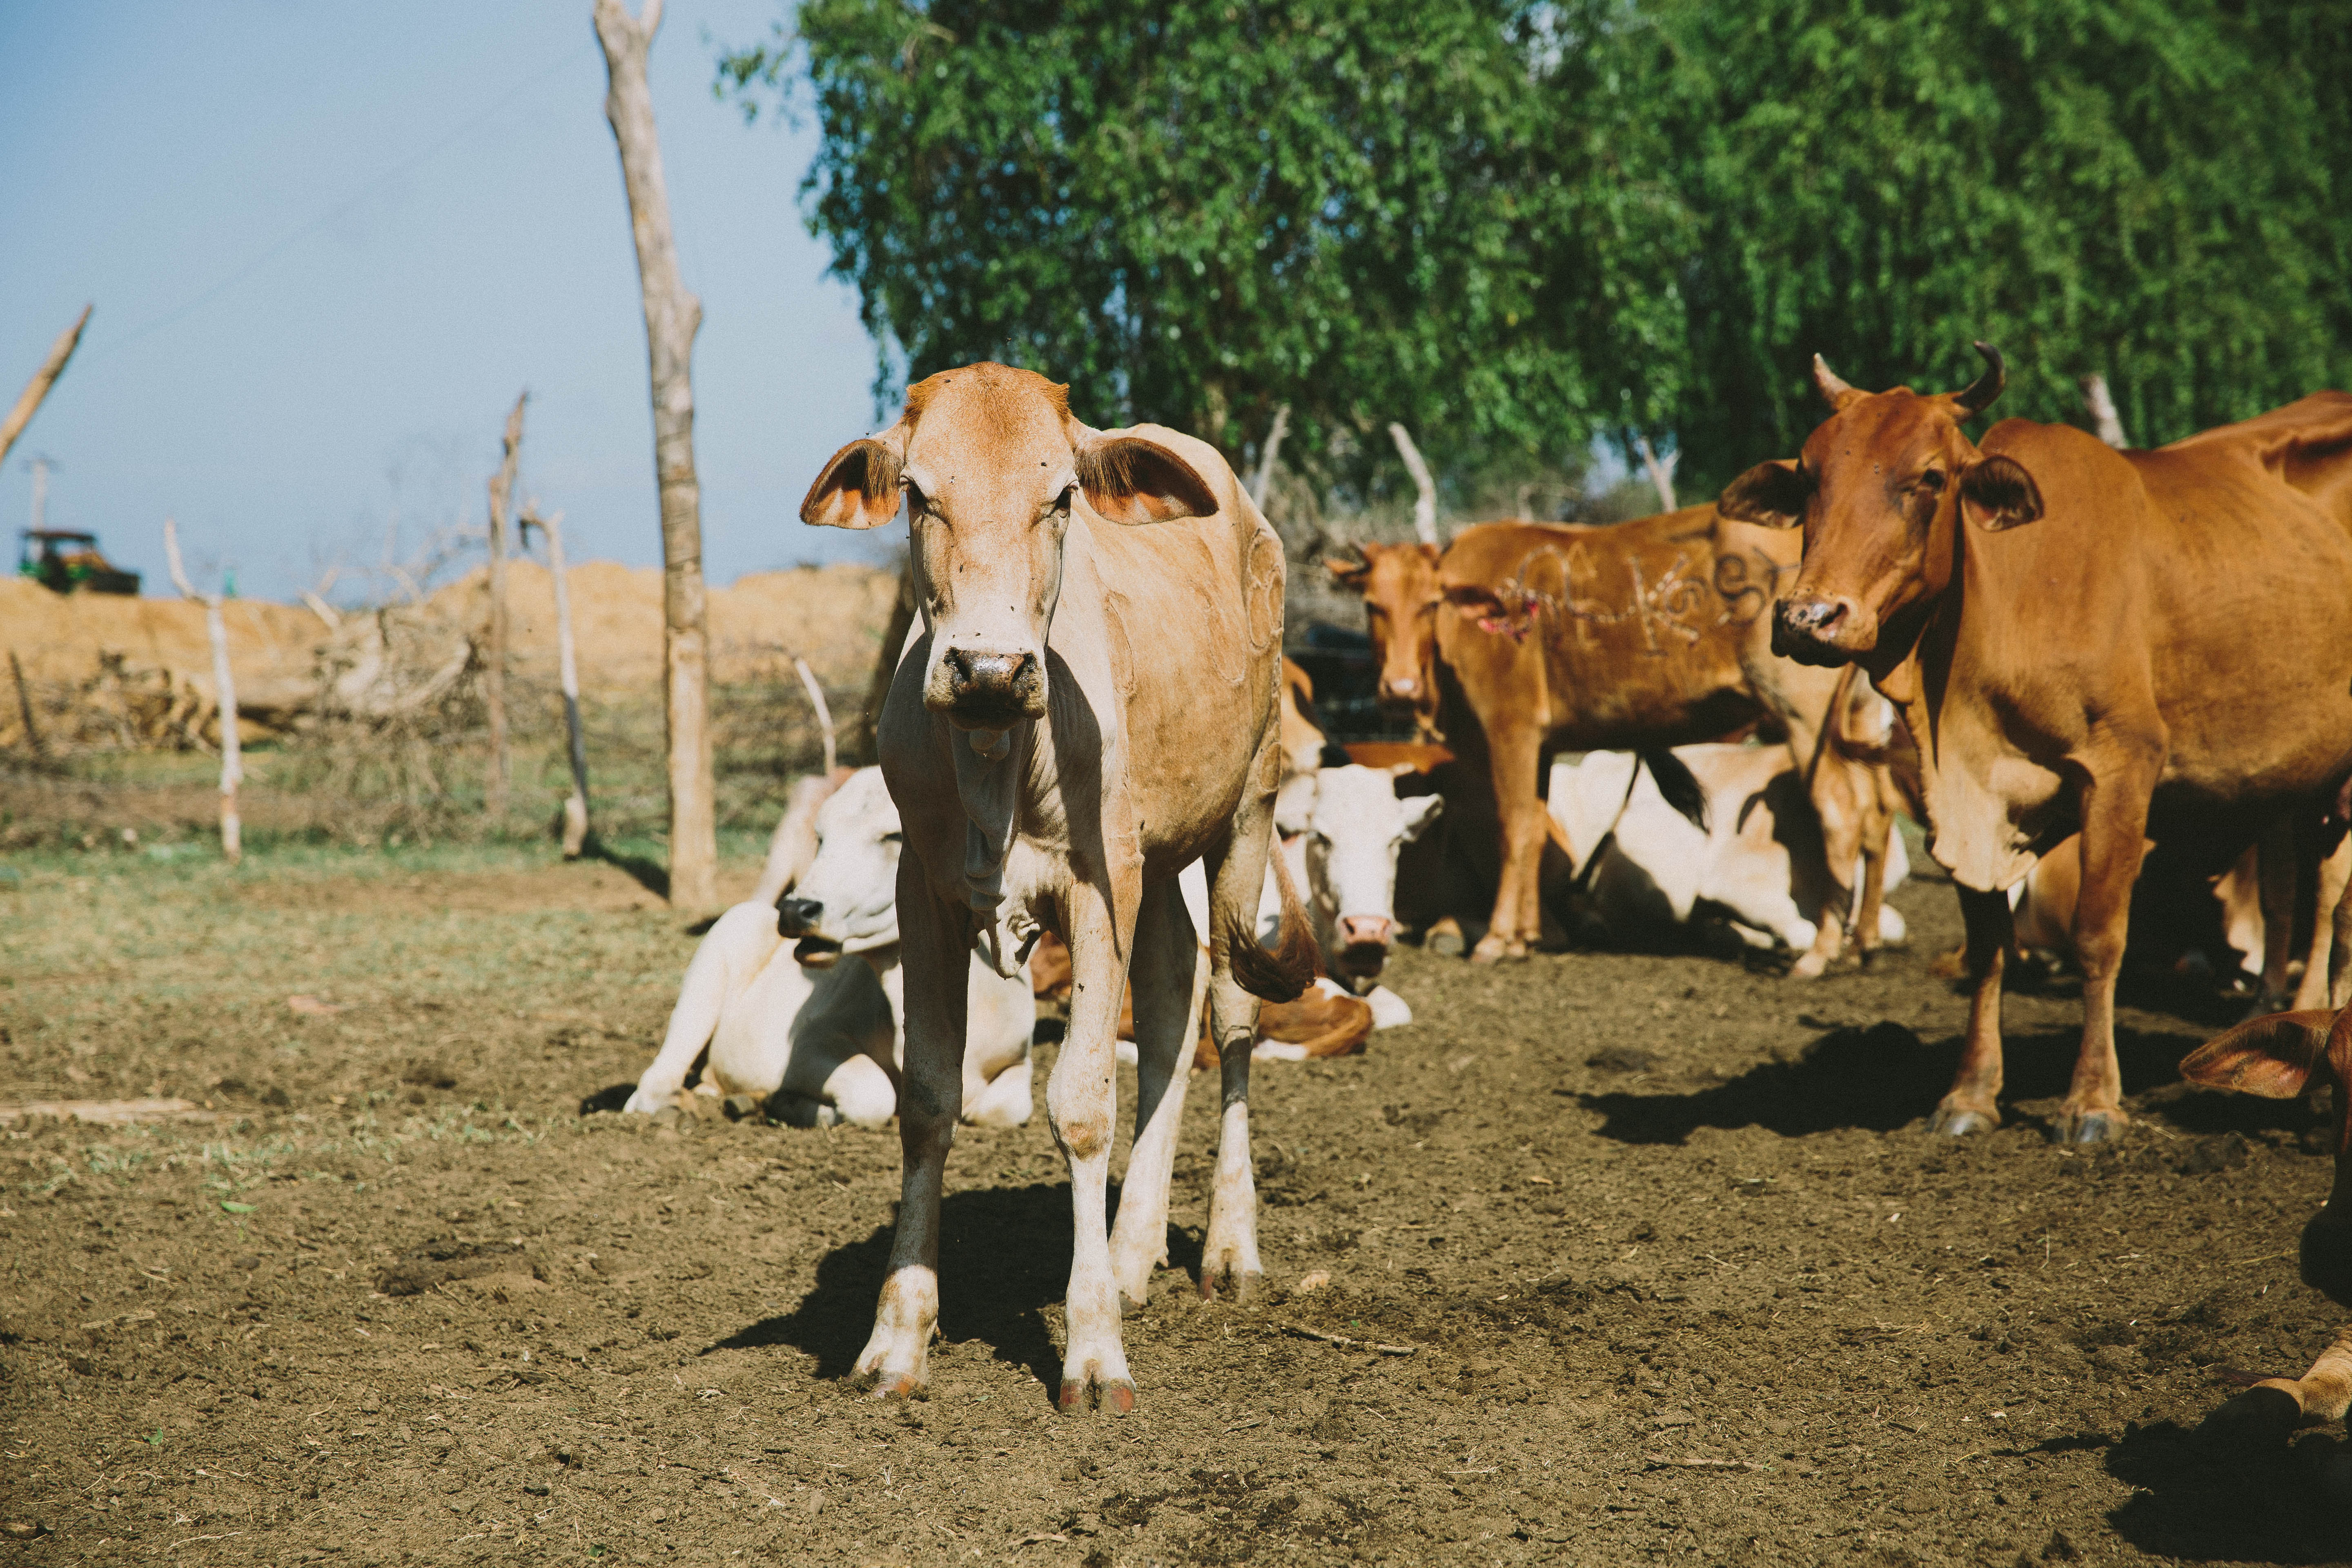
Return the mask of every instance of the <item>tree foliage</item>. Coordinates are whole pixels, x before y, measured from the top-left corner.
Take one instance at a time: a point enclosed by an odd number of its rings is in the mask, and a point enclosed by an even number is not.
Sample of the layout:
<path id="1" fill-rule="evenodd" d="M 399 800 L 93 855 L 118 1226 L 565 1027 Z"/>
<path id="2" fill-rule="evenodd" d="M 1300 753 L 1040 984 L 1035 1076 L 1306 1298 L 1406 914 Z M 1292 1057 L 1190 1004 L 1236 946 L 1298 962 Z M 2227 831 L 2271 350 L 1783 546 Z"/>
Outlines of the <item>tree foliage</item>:
<path id="1" fill-rule="evenodd" d="M 1097 423 L 1159 418 L 1244 451 L 1289 403 L 1295 452 L 1359 476 L 1387 458 L 1381 426 L 1402 419 L 1446 473 L 1575 465 L 1596 434 L 1680 443 L 1696 485 L 1794 447 L 1819 416 L 1803 369 L 1817 350 L 1855 384 L 1954 385 L 1975 374 L 1970 339 L 1999 342 L 2013 371 L 2002 412 L 2076 418 L 2075 377 L 2105 373 L 2134 439 L 2153 444 L 2352 377 L 2352 0 L 1439 0 L 1378 7 L 1335 0 L 803 0 L 774 44 L 726 56 L 720 81 L 750 108 L 796 90 L 814 110 L 822 143 L 803 195 L 884 352 L 877 399 L 906 376 L 991 356 L 1070 380 L 1076 407 Z"/>

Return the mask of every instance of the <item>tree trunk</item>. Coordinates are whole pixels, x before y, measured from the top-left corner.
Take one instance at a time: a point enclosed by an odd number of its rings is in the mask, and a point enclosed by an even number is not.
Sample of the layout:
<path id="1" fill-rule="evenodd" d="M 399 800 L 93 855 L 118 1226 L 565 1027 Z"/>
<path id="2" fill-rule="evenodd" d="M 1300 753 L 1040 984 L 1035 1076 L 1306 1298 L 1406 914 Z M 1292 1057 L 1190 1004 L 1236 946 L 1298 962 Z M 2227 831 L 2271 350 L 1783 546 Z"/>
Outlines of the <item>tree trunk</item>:
<path id="1" fill-rule="evenodd" d="M 708 631 L 692 433 L 691 348 L 700 322 L 700 305 L 679 278 L 662 163 L 646 78 L 646 57 L 661 19 L 662 0 L 646 0 L 643 18 L 633 22 L 619 0 L 594 0 L 594 23 L 608 65 L 607 116 L 616 139 L 631 214 L 646 326 L 665 567 L 665 658 L 671 833 L 668 897 L 674 909 L 699 913 L 717 908 L 715 805 L 708 708 Z"/>
<path id="2" fill-rule="evenodd" d="M 1420 542 L 1433 546 L 1440 544 L 1436 526 L 1436 491 L 1431 471 L 1402 423 L 1391 423 L 1389 432 L 1416 485 L 1417 496 L 1414 510 L 1415 533 Z"/>
<path id="3" fill-rule="evenodd" d="M 563 858 L 575 860 L 583 853 L 590 830 L 587 769 L 580 712 L 576 652 L 569 597 L 566 559 L 560 531 L 562 513 L 543 520 L 526 512 L 522 526 L 540 528 L 547 539 L 557 620 L 560 682 L 565 717 L 569 759 L 573 787 L 564 805 Z"/>
<path id="4" fill-rule="evenodd" d="M 511 770 L 504 683 L 509 661 L 509 620 L 506 589 L 507 527 L 518 465 L 527 392 L 520 395 L 504 428 L 502 463 L 490 482 L 488 534 L 489 563 L 489 596 L 488 652 L 484 686 L 492 758 L 486 792 L 488 814 L 494 823 L 503 818 L 507 809 Z"/>
<path id="5" fill-rule="evenodd" d="M 163 531 L 171 579 L 185 597 L 204 604 L 214 667 L 221 751 L 220 795 L 220 830 L 224 858 L 234 864 L 241 859 L 241 823 L 237 796 L 242 779 L 241 745 L 232 667 L 228 652 L 222 595 L 198 594 L 185 574 L 173 521 L 167 518 Z"/>
<path id="6" fill-rule="evenodd" d="M 4 422 L 0 422 L 0 461 L 5 458 L 37 410 L 71 356 L 94 307 L 88 306 L 75 322 L 56 340 L 46 360 L 34 375 Z"/>

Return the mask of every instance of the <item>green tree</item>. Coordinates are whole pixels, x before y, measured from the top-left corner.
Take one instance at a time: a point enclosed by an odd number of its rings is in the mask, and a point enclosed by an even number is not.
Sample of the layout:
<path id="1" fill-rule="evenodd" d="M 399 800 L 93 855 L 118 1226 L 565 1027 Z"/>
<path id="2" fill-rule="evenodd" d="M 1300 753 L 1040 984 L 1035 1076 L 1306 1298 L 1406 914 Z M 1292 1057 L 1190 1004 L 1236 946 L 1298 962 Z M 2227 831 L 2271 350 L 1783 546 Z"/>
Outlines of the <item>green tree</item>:
<path id="1" fill-rule="evenodd" d="M 1381 7 L 1338 0 L 804 0 L 777 44 L 726 56 L 720 79 L 751 108 L 793 87 L 801 61 L 823 141 L 803 197 L 884 352 L 877 398 L 908 377 L 982 357 L 1026 364 L 1072 383 L 1075 406 L 1097 422 L 1162 419 L 1240 451 L 1261 438 L 1279 404 L 1293 407 L 1289 451 L 1360 476 L 1394 468 L 1383 426 L 1403 420 L 1444 472 L 1577 464 L 1595 431 L 1660 430 L 1678 388 L 1683 315 L 1674 260 L 1688 247 L 1689 221 L 1656 171 L 1665 140 L 1617 68 L 1619 6 L 1454 0 Z"/>
<path id="2" fill-rule="evenodd" d="M 1732 7 L 1698 0 L 1656 0 L 1655 69 L 1666 82 L 1681 185 L 1701 220 L 1703 238 L 1686 275 L 1691 360 L 1672 422 L 1706 473 L 1720 478 L 1763 456 L 1790 451 L 1822 415 L 1802 371 L 1815 350 L 1856 385 L 1947 388 L 1975 375 L 1970 339 L 1991 340 L 2009 355 L 2011 390 L 1998 413 L 2079 420 L 2075 377 L 2105 374 L 2134 443 L 2152 445 L 2352 379 L 2352 191 L 2347 191 L 2352 5 L 2278 0 L 1760 0 Z"/>

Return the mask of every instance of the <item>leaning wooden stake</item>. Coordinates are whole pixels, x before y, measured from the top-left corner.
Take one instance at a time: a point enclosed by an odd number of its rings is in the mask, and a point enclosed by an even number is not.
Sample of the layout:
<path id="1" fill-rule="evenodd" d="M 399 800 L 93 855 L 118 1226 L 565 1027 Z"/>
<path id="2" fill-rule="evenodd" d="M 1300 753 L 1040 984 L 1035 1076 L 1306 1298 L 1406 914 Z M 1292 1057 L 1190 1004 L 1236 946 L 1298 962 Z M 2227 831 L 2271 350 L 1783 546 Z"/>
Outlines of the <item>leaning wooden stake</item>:
<path id="1" fill-rule="evenodd" d="M 163 527 L 170 576 L 184 596 L 205 605 L 215 679 L 222 764 L 220 777 L 220 830 L 224 857 L 233 864 L 241 859 L 241 824 L 236 795 L 242 780 L 241 750 L 236 695 L 227 644 L 222 595 L 199 595 L 185 574 L 173 521 L 167 518 Z"/>
<path id="2" fill-rule="evenodd" d="M 522 513 L 520 532 L 524 535 L 536 526 L 547 538 L 557 620 L 560 678 L 573 788 L 564 804 L 563 858 L 575 860 L 583 853 L 590 829 L 587 770 L 579 705 L 579 686 L 572 622 L 568 594 L 568 574 L 561 531 L 562 512 L 541 519 L 533 509 Z"/>
<path id="3" fill-rule="evenodd" d="M 2095 434 L 2106 445 L 2118 449 L 2126 448 L 2127 443 L 2114 400 L 2103 374 L 2093 373 L 2080 378 L 2079 385 L 2085 406 L 2093 420 Z"/>
<path id="4" fill-rule="evenodd" d="M 805 659 L 796 656 L 793 661 L 818 719 L 822 731 L 824 772 L 829 777 L 837 766 L 837 752 L 835 727 L 823 689 Z"/>
<path id="5" fill-rule="evenodd" d="M 1678 510 L 1674 482 L 1674 475 L 1679 460 L 1679 451 L 1668 454 L 1663 459 L 1655 453 L 1645 437 L 1636 437 L 1635 447 L 1660 500 L 1662 511 L 1672 512 Z"/>
<path id="6" fill-rule="evenodd" d="M 47 359 L 34 375 L 4 423 L 0 421 L 0 461 L 5 458 L 41 405 L 74 352 L 94 307 L 86 306 L 79 318 L 55 341 Z"/>
<path id="7" fill-rule="evenodd" d="M 661 19 L 662 0 L 646 0 L 642 18 L 633 21 L 620 0 L 594 0 L 593 20 L 608 65 L 607 116 L 616 139 L 631 214 L 647 333 L 665 565 L 665 657 L 670 817 L 669 900 L 674 909 L 699 912 L 718 908 L 712 744 L 708 724 L 708 630 L 692 432 L 691 350 L 701 319 L 700 304 L 680 279 L 646 71 L 647 55 Z"/>
<path id="8" fill-rule="evenodd" d="M 1263 510 L 1282 446 L 1286 437 L 1291 411 L 1290 404 L 1285 403 L 1278 407 L 1262 452 L 1257 470 L 1250 484 L 1250 494 L 1254 504 Z"/>
<path id="9" fill-rule="evenodd" d="M 8 655 L 23 727 L 27 745 L 37 760 L 46 761 L 47 756 L 46 745 L 38 730 L 27 684 L 16 652 L 12 647 Z"/>
<path id="10" fill-rule="evenodd" d="M 511 775 L 505 683 L 509 658 L 509 617 L 506 589 L 507 523 L 519 462 L 519 451 L 528 390 L 519 396 L 504 428 L 502 463 L 489 483 L 488 537 L 489 559 L 489 593 L 488 650 L 484 688 L 492 756 L 486 793 L 488 815 L 496 822 L 505 815 Z"/>
<path id="11" fill-rule="evenodd" d="M 1417 496 L 1414 510 L 1415 533 L 1420 542 L 1434 546 L 1440 542 L 1436 528 L 1436 490 L 1429 468 L 1402 423 L 1391 423 L 1388 430 L 1416 485 Z"/>

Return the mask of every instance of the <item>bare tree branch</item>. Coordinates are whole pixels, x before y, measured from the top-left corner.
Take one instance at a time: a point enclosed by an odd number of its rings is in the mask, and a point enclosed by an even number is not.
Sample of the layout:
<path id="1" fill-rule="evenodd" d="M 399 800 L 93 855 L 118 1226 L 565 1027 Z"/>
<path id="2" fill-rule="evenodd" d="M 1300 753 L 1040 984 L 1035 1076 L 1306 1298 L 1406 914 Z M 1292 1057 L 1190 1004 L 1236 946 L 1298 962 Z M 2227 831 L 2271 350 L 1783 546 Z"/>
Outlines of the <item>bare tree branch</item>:
<path id="1" fill-rule="evenodd" d="M 1417 490 L 1414 516 L 1416 536 L 1421 542 L 1433 546 L 1440 543 L 1436 527 L 1436 490 L 1431 472 L 1405 426 L 1401 423 L 1390 423 L 1388 430 L 1415 483 Z"/>
<path id="2" fill-rule="evenodd" d="M 2093 373 L 2080 378 L 2079 384 L 2085 407 L 2093 420 L 2095 432 L 2100 440 L 2112 447 L 2122 449 L 2128 446 L 2112 395 L 2103 374 Z"/>
<path id="3" fill-rule="evenodd" d="M 78 320 L 56 340 L 46 360 L 30 381 L 5 421 L 0 423 L 0 461 L 5 457 L 38 409 L 72 355 L 94 307 L 87 305 Z"/>
<path id="4" fill-rule="evenodd" d="M 1282 445 L 1286 437 L 1292 405 L 1285 402 L 1278 407 L 1262 452 L 1257 470 L 1250 484 L 1249 491 L 1253 503 L 1263 511 Z"/>
<path id="5" fill-rule="evenodd" d="M 1668 454 L 1663 460 L 1657 456 L 1645 437 L 1637 436 L 1635 441 L 1637 452 L 1659 497 L 1662 511 L 1670 512 L 1679 510 L 1672 478 L 1679 462 L 1679 451 Z"/>
<path id="6" fill-rule="evenodd" d="M 220 827 L 224 857 L 233 864 L 241 858 L 241 824 L 236 795 L 242 780 L 241 746 L 233 671 L 228 650 L 222 595 L 198 594 L 187 575 L 177 540 L 175 521 L 168 517 L 163 525 L 170 577 L 184 596 L 205 605 L 213 660 L 220 742 Z"/>

